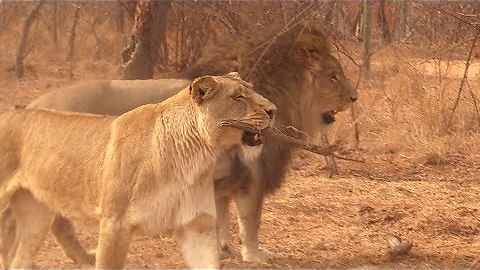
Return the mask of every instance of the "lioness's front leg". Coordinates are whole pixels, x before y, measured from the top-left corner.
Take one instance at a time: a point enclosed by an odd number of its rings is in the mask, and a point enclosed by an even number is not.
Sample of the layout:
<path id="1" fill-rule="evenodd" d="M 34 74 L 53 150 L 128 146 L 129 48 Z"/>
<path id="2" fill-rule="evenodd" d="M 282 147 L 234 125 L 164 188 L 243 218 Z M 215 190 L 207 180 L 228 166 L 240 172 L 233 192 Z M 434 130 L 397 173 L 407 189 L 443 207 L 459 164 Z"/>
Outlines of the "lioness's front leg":
<path id="1" fill-rule="evenodd" d="M 132 230 L 130 226 L 126 225 L 122 219 L 114 218 L 102 218 L 100 222 L 100 226 L 98 243 L 96 257 L 96 269 L 120 269 L 124 267 L 131 239 Z"/>
<path id="2" fill-rule="evenodd" d="M 216 221 L 215 217 L 208 214 L 201 214 L 185 225 L 175 230 L 175 236 L 179 242 L 186 263 L 189 268 L 198 269 L 219 269 L 219 260 L 217 244 Z"/>
<path id="3" fill-rule="evenodd" d="M 3 268 L 7 268 L 8 262 L 8 255 L 10 251 L 13 247 L 16 234 L 16 223 L 14 215 L 11 208 L 7 206 L 7 208 L 3 210 L 0 214 L 0 253 L 2 260 Z"/>
<path id="4" fill-rule="evenodd" d="M 51 231 L 57 242 L 62 248 L 65 254 L 76 263 L 94 265 L 95 263 L 95 252 L 88 252 L 81 244 L 75 234 L 74 224 L 69 220 L 58 214 L 57 213 L 51 226 Z"/>
<path id="5" fill-rule="evenodd" d="M 51 226 L 51 231 L 57 242 L 62 248 L 65 254 L 75 262 L 81 264 L 95 265 L 95 252 L 88 252 L 80 243 L 76 237 L 74 227 L 71 221 L 57 214 Z M 8 260 L 8 255 L 13 248 L 16 232 L 16 224 L 14 214 L 9 206 L 0 213 L 0 252 L 2 259 L 3 266 L 6 267 Z"/>
<path id="6" fill-rule="evenodd" d="M 240 237 L 242 242 L 241 251 L 242 259 L 249 262 L 270 260 L 274 258 L 274 254 L 268 250 L 259 248 L 258 237 L 261 215 L 263 200 L 263 188 L 260 181 L 256 180 L 252 180 L 246 189 L 242 188 L 233 196 L 237 207 L 239 228 Z"/>
<path id="7" fill-rule="evenodd" d="M 49 208 L 35 199 L 30 192 L 23 190 L 18 190 L 13 197 L 10 204 L 14 214 L 16 222 L 16 235 L 14 245 L 10 248 L 9 261 L 12 262 L 6 267 L 17 269 L 34 268 L 34 259 L 49 230 L 54 214 Z"/>

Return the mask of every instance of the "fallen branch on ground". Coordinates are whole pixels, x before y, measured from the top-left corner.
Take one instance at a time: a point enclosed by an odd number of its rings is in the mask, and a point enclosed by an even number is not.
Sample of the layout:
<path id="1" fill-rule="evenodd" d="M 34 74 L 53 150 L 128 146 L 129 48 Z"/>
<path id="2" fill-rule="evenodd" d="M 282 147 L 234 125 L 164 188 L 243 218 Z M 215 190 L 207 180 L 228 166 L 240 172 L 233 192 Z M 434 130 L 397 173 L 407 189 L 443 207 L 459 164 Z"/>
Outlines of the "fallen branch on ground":
<path id="1" fill-rule="evenodd" d="M 362 163 L 366 161 L 353 158 L 339 156 L 334 153 L 337 147 L 333 145 L 323 147 L 298 138 L 293 137 L 285 134 L 280 131 L 274 127 L 270 127 L 260 130 L 248 124 L 234 120 L 222 120 L 220 125 L 232 127 L 240 129 L 244 131 L 260 135 L 265 137 L 269 137 L 281 143 L 286 143 L 295 147 L 301 148 L 314 153 L 325 156 L 331 156 L 339 159 Z"/>

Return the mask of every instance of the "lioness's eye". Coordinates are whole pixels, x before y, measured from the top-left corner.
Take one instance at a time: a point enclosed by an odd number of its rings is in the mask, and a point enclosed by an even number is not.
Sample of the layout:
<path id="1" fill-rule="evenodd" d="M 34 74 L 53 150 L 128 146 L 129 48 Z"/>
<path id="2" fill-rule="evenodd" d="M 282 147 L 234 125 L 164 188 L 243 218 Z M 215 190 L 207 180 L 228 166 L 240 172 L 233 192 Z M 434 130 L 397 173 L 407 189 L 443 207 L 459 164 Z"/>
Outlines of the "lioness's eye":
<path id="1" fill-rule="evenodd" d="M 233 97 L 235 100 L 244 99 L 247 97 L 243 95 L 238 95 Z"/>

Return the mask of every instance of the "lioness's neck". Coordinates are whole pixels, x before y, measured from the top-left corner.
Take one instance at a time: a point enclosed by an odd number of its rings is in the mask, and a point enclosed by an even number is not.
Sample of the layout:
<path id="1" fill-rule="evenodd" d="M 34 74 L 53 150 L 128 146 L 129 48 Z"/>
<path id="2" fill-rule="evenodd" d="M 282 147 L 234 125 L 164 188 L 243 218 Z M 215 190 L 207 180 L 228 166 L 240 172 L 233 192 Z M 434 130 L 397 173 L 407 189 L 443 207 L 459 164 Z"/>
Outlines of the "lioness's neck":
<path id="1" fill-rule="evenodd" d="M 156 159 L 161 160 L 173 158 L 178 159 L 174 162 L 170 162 L 171 172 L 178 174 L 185 174 L 180 177 L 190 182 L 198 179 L 187 179 L 192 176 L 202 174 L 209 168 L 213 168 L 216 157 L 216 152 L 217 148 L 212 139 L 212 131 L 208 126 L 208 119 L 204 119 L 202 114 L 189 96 L 185 93 L 181 93 L 174 98 L 168 100 L 163 103 L 155 105 L 155 110 L 158 111 L 155 122 L 155 132 L 154 145 Z M 184 168 L 193 168 L 190 172 L 181 171 L 176 168 L 180 164 L 185 164 Z"/>

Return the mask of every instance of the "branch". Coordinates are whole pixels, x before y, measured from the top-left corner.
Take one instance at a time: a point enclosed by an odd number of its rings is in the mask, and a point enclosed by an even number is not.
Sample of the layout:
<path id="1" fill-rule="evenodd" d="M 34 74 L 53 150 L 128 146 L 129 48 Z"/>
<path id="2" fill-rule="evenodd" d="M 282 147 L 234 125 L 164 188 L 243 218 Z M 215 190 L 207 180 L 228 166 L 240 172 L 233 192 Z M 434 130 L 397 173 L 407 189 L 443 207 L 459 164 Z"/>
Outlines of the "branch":
<path id="1" fill-rule="evenodd" d="M 262 136 L 268 137 L 281 143 L 285 143 L 295 147 L 303 149 L 320 155 L 327 156 L 332 156 L 339 159 L 357 162 L 363 163 L 366 161 L 353 158 L 339 156 L 333 153 L 338 148 L 334 145 L 323 147 L 315 144 L 311 144 L 310 142 L 287 135 L 281 132 L 275 127 L 268 127 L 262 130 L 260 130 L 248 124 L 239 121 L 233 120 L 222 120 L 219 126 L 226 126 L 240 129 L 247 132 L 258 134 Z"/>
<path id="2" fill-rule="evenodd" d="M 302 22 L 303 21 L 298 19 L 303 17 L 304 13 L 306 13 L 315 3 L 316 2 L 312 2 L 287 23 L 280 32 L 279 32 L 272 38 L 265 43 L 264 43 L 257 47 L 254 51 L 265 46 L 264 50 L 261 53 L 251 68 L 249 72 L 246 77 L 247 80 L 251 79 L 252 74 L 255 72 L 256 68 L 259 63 L 263 58 L 270 48 L 279 37 L 287 32 L 294 27 Z"/>
<path id="3" fill-rule="evenodd" d="M 463 76 L 457 96 L 455 103 L 446 128 L 448 130 L 450 127 L 453 120 L 454 115 L 459 104 L 459 102 L 463 88 L 464 85 L 468 77 L 468 72 L 471 60 L 472 54 L 476 44 L 476 42 L 480 34 L 480 30 L 478 31 L 477 31 L 476 35 L 472 43 L 467 59 Z"/>

